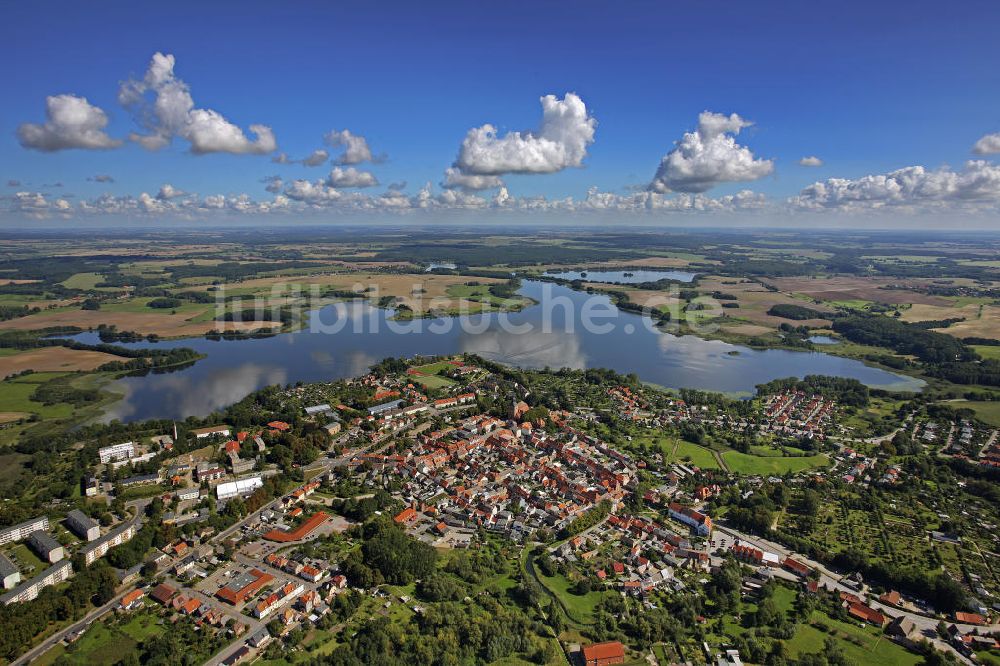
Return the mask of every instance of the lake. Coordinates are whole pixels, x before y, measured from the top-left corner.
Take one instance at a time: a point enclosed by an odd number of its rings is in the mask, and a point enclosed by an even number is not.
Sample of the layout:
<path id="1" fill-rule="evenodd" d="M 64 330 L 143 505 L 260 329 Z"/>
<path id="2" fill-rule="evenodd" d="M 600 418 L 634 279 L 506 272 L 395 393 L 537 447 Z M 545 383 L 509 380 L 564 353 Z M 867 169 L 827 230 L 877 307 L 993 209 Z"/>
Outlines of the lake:
<path id="1" fill-rule="evenodd" d="M 458 267 L 455 263 L 445 262 L 446 263 L 431 262 L 424 271 L 426 272 L 430 272 L 436 269 L 441 269 L 454 270 Z"/>
<path id="2" fill-rule="evenodd" d="M 376 308 L 361 300 L 331 304 L 310 312 L 310 325 L 301 331 L 261 339 L 216 341 L 198 338 L 152 343 L 120 343 L 124 346 L 190 347 L 208 356 L 191 366 L 172 372 L 126 377 L 116 381 L 109 387 L 125 396 L 109 408 L 104 418 L 124 421 L 204 415 L 235 402 L 265 385 L 330 380 L 364 374 L 370 365 L 386 357 L 470 353 L 523 368 L 600 367 L 636 374 L 644 381 L 671 388 L 693 388 L 749 395 L 758 384 L 778 378 L 816 374 L 850 377 L 879 388 L 920 391 L 923 381 L 864 365 L 860 362 L 818 352 L 758 350 L 692 336 L 677 336 L 657 331 L 646 317 L 617 310 L 605 295 L 591 295 L 550 283 L 525 280 L 520 291 L 538 303 L 515 313 L 495 313 L 465 317 L 391 321 L 391 311 Z M 73 337 L 83 342 L 98 342 L 97 333 L 84 333 Z"/>
<path id="3" fill-rule="evenodd" d="M 584 280 L 590 282 L 595 282 L 617 284 L 638 284 L 666 279 L 682 282 L 691 282 L 697 274 L 691 272 L 677 271 L 640 270 L 630 271 L 589 271 L 546 271 L 545 276 L 568 280 Z"/>

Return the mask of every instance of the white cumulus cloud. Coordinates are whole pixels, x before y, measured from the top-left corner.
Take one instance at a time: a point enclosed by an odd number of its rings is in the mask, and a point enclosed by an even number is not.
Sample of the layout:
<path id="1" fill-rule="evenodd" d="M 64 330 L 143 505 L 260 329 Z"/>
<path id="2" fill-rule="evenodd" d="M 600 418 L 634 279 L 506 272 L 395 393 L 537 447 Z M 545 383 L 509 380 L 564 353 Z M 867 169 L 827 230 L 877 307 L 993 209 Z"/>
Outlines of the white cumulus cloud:
<path id="1" fill-rule="evenodd" d="M 1000 133 L 986 134 L 976 142 L 973 147 L 973 152 L 980 155 L 995 154 L 1000 153 Z"/>
<path id="2" fill-rule="evenodd" d="M 185 194 L 186 193 L 174 187 L 168 183 L 161 186 L 155 198 L 161 201 L 169 201 Z"/>
<path id="3" fill-rule="evenodd" d="M 132 133 L 129 138 L 150 150 L 157 150 L 169 144 L 175 136 L 189 141 L 194 154 L 220 153 L 241 154 L 265 154 L 273 152 L 277 147 L 275 136 L 270 127 L 260 124 L 250 124 L 249 131 L 256 138 L 250 139 L 242 129 L 229 121 L 217 111 L 195 107 L 188 85 L 174 74 L 175 59 L 173 55 L 156 52 L 143 79 L 130 79 L 122 84 L 119 91 L 119 102 L 134 111 L 138 120 L 146 130 L 145 134 Z"/>
<path id="4" fill-rule="evenodd" d="M 441 187 L 449 189 L 457 188 L 467 191 L 474 191 L 497 188 L 503 186 L 503 181 L 499 176 L 493 175 L 483 175 L 462 173 L 457 167 L 450 167 L 445 171 L 444 180 L 440 183 Z"/>
<path id="5" fill-rule="evenodd" d="M 693 132 L 687 132 L 671 151 L 663 158 L 649 189 L 655 192 L 677 192 L 700 193 L 726 182 L 742 182 L 760 179 L 773 171 L 773 161 L 756 158 L 749 149 L 736 143 L 735 135 L 753 124 L 734 113 L 729 116 L 705 111 L 699 115 L 698 128 Z"/>
<path id="6" fill-rule="evenodd" d="M 349 167 L 345 169 L 338 167 L 334 167 L 328 176 L 327 183 L 330 187 L 339 188 L 359 188 L 370 187 L 378 185 L 378 180 L 371 172 L 359 170 L 353 167 Z"/>
<path id="7" fill-rule="evenodd" d="M 381 161 L 381 157 L 375 158 L 365 137 L 353 133 L 348 129 L 342 130 L 333 130 L 324 135 L 324 141 L 330 146 L 336 148 L 343 148 L 344 152 L 333 161 L 337 164 L 344 165 L 358 164 L 364 162 Z"/>
<path id="8" fill-rule="evenodd" d="M 867 175 L 856 179 L 833 178 L 815 183 L 803 189 L 799 195 L 789 200 L 797 208 L 859 210 L 893 207 L 924 208 L 939 208 L 947 206 L 976 207 L 1000 202 L 1000 167 L 982 160 L 970 160 L 960 172 L 945 168 L 929 170 L 922 166 L 910 166 L 884 174 Z"/>
<path id="9" fill-rule="evenodd" d="M 24 123 L 19 126 L 17 131 L 18 139 L 23 147 L 46 152 L 51 152 L 68 149 L 108 149 L 120 146 L 123 141 L 114 139 L 104 131 L 109 121 L 106 113 L 98 107 L 90 104 L 86 98 L 67 94 L 46 97 L 46 120 L 44 124 Z"/>
<path id="10" fill-rule="evenodd" d="M 301 161 L 304 166 L 311 167 L 318 167 L 325 163 L 329 157 L 329 153 L 324 149 L 316 149 L 308 156 Z"/>
<path id="11" fill-rule="evenodd" d="M 574 93 L 567 93 L 562 100 L 553 95 L 546 95 L 540 99 L 543 111 L 542 121 L 537 131 L 513 131 L 499 137 L 495 126 L 487 124 L 469 130 L 462 144 L 454 166 L 463 174 L 472 175 L 498 176 L 507 173 L 554 173 L 569 167 L 580 167 L 594 138 L 597 121 L 589 115 L 583 100 Z"/>
<path id="12" fill-rule="evenodd" d="M 806 156 L 801 158 L 798 162 L 800 166 L 809 167 L 818 167 L 823 165 L 823 160 L 818 157 L 814 156 Z"/>

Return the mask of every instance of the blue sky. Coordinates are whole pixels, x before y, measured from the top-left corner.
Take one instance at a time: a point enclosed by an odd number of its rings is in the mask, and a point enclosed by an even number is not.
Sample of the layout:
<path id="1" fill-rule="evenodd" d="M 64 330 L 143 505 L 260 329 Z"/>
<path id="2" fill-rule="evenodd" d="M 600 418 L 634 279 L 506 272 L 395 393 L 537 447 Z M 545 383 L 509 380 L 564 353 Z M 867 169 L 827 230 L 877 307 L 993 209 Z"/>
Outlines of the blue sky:
<path id="1" fill-rule="evenodd" d="M 710 111 L 754 123 L 727 135 L 758 160 L 772 163 L 737 181 L 721 176 L 705 190 L 675 189 L 678 179 L 665 178 L 661 198 L 722 198 L 748 189 L 780 206 L 815 182 L 834 177 L 850 181 L 915 165 L 943 175 L 929 185 L 964 177 L 972 184 L 944 194 L 892 196 L 891 208 L 909 213 L 973 204 L 975 215 L 995 216 L 1000 188 L 981 185 L 1000 175 L 993 150 L 974 156 L 973 144 L 1000 130 L 1000 41 L 995 38 L 1000 12 L 997 2 L 869 2 L 834 3 L 520 2 L 343 3 L 177 2 L 170 4 L 49 2 L 6 4 L 0 12 L 0 49 L 8 66 L 0 115 L 0 186 L 7 201 L 5 220 L 26 212 L 10 199 L 15 192 L 40 193 L 49 207 L 62 196 L 75 217 L 79 202 L 107 193 L 121 198 L 156 193 L 166 182 L 191 196 L 248 194 L 254 201 L 272 199 L 260 179 L 278 174 L 285 188 L 297 178 L 319 183 L 333 168 L 274 163 L 268 154 L 192 153 L 190 142 L 174 134 L 170 146 L 150 152 L 126 136 L 143 129 L 117 99 L 120 82 L 142 78 L 154 52 L 175 56 L 174 75 L 188 86 L 196 108 L 213 109 L 244 132 L 255 122 L 272 128 L 279 151 L 296 160 L 323 146 L 324 133 L 345 129 L 363 137 L 384 162 L 352 165 L 377 177 L 381 186 L 344 192 L 377 199 L 390 183 L 408 183 L 403 192 L 412 197 L 429 181 L 438 197 L 444 170 L 454 162 L 468 130 L 492 122 L 501 138 L 510 130 L 538 130 L 541 117 L 540 96 L 577 94 L 597 127 L 581 161 L 567 158 L 544 173 L 498 172 L 511 197 L 585 198 L 589 188 L 624 197 L 649 187 L 665 154 Z M 111 150 L 71 148 L 47 151 L 25 146 L 17 131 L 24 123 L 45 124 L 46 97 L 65 93 L 81 97 L 107 114 L 106 135 L 124 144 Z M 835 210 L 869 196 L 867 182 L 839 196 L 810 194 L 810 201 Z M 491 202 L 498 188 L 462 192 Z M 986 161 L 974 174 L 962 170 L 969 159 Z M 799 166 L 803 156 L 818 156 L 823 166 Z M 87 180 L 99 174 L 111 175 L 114 183 Z"/>

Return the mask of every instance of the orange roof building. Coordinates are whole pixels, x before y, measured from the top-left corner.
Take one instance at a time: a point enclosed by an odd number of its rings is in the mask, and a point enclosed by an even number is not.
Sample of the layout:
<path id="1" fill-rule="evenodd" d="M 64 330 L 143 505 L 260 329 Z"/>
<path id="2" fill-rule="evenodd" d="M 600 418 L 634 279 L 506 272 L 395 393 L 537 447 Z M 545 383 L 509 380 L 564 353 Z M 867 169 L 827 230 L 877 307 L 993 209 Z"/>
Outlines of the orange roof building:
<path id="1" fill-rule="evenodd" d="M 901 605 L 902 599 L 901 594 L 897 591 L 893 590 L 885 593 L 880 596 L 879 599 L 882 603 L 897 606 Z"/>
<path id="2" fill-rule="evenodd" d="M 851 616 L 879 627 L 883 626 L 886 621 L 885 615 L 861 603 L 851 603 L 848 608 L 848 612 Z"/>
<path id="3" fill-rule="evenodd" d="M 274 576 L 254 568 L 248 573 L 249 581 L 237 588 L 233 588 L 228 585 L 219 590 L 216 594 L 217 598 L 230 604 L 235 605 L 242 603 L 255 594 L 264 587 L 274 580 Z"/>
<path id="4" fill-rule="evenodd" d="M 129 609 L 135 604 L 145 595 L 142 589 L 137 589 L 130 592 L 123 597 L 120 603 L 121 607 L 125 609 Z"/>
<path id="5" fill-rule="evenodd" d="M 417 513 L 412 507 L 408 507 L 394 517 L 394 521 L 398 524 L 407 524 L 417 519 Z"/>
<path id="6" fill-rule="evenodd" d="M 982 626 L 987 624 L 987 620 L 981 615 L 975 613 L 961 612 L 956 612 L 954 615 L 956 622 L 966 624 L 978 625 Z"/>
<path id="7" fill-rule="evenodd" d="M 282 543 L 297 541 L 307 537 L 312 532 L 330 518 L 330 515 L 321 511 L 314 514 L 291 533 L 281 530 L 272 530 L 264 534 L 264 538 L 270 541 Z"/>
<path id="8" fill-rule="evenodd" d="M 623 644 L 618 641 L 610 641 L 601 643 L 594 644 L 584 647 L 582 651 L 585 666 L 601 666 L 624 663 L 625 654 Z"/>

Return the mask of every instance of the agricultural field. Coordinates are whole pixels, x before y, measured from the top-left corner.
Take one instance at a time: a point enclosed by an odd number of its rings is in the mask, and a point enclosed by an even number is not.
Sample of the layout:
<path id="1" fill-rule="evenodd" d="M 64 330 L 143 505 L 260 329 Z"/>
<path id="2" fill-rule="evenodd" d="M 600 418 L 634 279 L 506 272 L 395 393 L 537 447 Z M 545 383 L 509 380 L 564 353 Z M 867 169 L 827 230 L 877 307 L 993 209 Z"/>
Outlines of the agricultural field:
<path id="1" fill-rule="evenodd" d="M 46 311 L 0 323 L 0 330 L 33 330 L 51 327 L 78 327 L 86 329 L 96 329 L 99 325 L 115 326 L 120 330 L 135 331 L 141 334 L 154 334 L 164 338 L 199 336 L 214 330 L 250 330 L 281 325 L 275 322 L 217 322 L 214 318 L 214 305 L 187 303 L 174 309 L 155 310 L 144 306 L 149 299 L 136 299 L 126 302 L 109 304 L 96 311 L 68 308 Z"/>
<path id="2" fill-rule="evenodd" d="M 13 354 L 6 354 L 0 355 L 0 378 L 5 378 L 29 370 L 37 372 L 63 372 L 90 371 L 110 362 L 123 360 L 120 356 L 89 350 L 76 350 L 57 346 L 28 350 Z"/>
<path id="3" fill-rule="evenodd" d="M 94 289 L 103 279 L 103 274 L 92 272 L 76 273 L 59 284 L 68 288 L 86 290 Z"/>
<path id="4" fill-rule="evenodd" d="M 902 280 L 882 278 L 835 276 L 824 276 L 821 280 L 816 277 L 788 277 L 770 278 L 765 281 L 785 293 L 802 296 L 815 301 L 837 304 L 855 302 L 874 302 L 888 304 L 920 304 L 944 307 L 950 307 L 951 303 L 946 297 L 934 296 L 891 287 L 903 284 L 917 286 L 925 286 L 929 281 L 924 279 Z"/>

